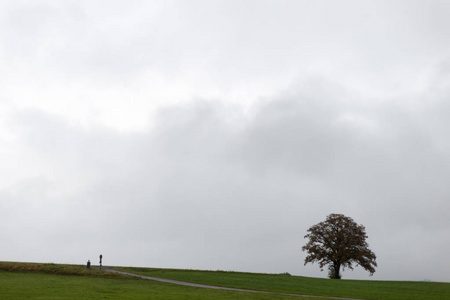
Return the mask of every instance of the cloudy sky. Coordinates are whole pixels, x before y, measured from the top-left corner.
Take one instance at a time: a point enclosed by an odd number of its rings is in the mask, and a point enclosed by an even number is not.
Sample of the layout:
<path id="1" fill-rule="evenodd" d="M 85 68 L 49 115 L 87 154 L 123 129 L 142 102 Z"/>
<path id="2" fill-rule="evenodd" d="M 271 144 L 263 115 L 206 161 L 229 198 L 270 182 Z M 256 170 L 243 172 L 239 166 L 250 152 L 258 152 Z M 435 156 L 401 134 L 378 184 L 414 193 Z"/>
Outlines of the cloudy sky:
<path id="1" fill-rule="evenodd" d="M 450 20 L 449 1 L 210 1 L 35 1 L 1 0 L 0 11 L 0 260 L 85 264 L 89 258 L 96 265 L 100 252 L 104 256 L 104 264 L 278 273 L 326 277 L 317 265 L 302 265 L 306 254 L 301 251 L 307 229 L 333 213 L 343 213 L 366 227 L 370 248 L 376 253 L 379 267 L 373 277 L 361 269 L 343 272 L 344 278 L 387 280 L 421 280 L 450 281 L 450 187 Z"/>

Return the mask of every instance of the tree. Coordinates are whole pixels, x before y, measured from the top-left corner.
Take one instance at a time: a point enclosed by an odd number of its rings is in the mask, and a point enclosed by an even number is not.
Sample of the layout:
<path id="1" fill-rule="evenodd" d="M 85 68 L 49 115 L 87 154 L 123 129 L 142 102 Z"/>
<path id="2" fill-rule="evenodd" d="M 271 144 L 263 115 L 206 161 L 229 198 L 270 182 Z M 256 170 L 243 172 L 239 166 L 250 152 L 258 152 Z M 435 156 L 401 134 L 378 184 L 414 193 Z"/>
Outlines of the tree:
<path id="1" fill-rule="evenodd" d="M 376 256 L 368 247 L 366 240 L 367 236 L 363 225 L 358 225 L 352 218 L 339 214 L 330 214 L 325 221 L 319 223 L 309 228 L 308 233 L 305 238 L 309 239 L 306 245 L 302 247 L 302 251 L 307 251 L 308 255 L 305 259 L 304 264 L 318 262 L 322 272 L 324 266 L 328 266 L 330 279 L 341 279 L 340 269 L 341 267 L 353 270 L 353 265 L 362 267 L 372 275 L 375 271 L 375 267 L 377 267 Z"/>

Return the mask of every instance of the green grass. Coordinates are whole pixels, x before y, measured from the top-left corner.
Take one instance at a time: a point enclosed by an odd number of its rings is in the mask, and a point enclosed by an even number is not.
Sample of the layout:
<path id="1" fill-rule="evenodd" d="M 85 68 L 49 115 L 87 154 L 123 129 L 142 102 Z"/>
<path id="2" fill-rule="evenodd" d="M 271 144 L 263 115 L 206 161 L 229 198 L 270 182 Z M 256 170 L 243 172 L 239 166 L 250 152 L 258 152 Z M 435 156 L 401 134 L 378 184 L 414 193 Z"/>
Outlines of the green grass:
<path id="1" fill-rule="evenodd" d="M 92 269 L 86 270 L 85 266 L 73 265 L 14 263 L 0 262 L 0 299 L 131 299 L 216 299 L 281 299 L 288 300 L 295 299 L 318 300 L 311 297 L 301 298 L 293 296 L 217 290 L 176 285 L 137 278 Z M 403 300 L 426 299 L 450 299 L 450 283 L 377 281 L 339 280 L 322 279 L 283 275 L 212 271 L 207 271 L 116 267 L 122 270 L 145 275 L 206 284 L 276 292 L 369 299 Z"/>
<path id="2" fill-rule="evenodd" d="M 196 299 L 200 300 L 213 299 L 262 299 L 267 300 L 272 299 L 289 300 L 298 299 L 298 297 L 242 292 L 216 290 L 182 286 L 125 276 L 94 270 L 88 270 L 83 266 L 46 264 L 36 264 L 4 263 L 0 262 L 0 299 L 4 300 L 37 299 L 73 300 L 86 299 L 127 299 L 134 300 L 149 299 L 156 300 L 160 299 L 169 300 Z M 308 300 L 318 300 L 315 298 L 300 298 Z"/>
<path id="3" fill-rule="evenodd" d="M 27 273 L 51 274 L 56 275 L 64 275 L 87 276 L 93 277 L 112 278 L 131 278 L 130 276 L 126 276 L 115 273 L 109 273 L 98 270 L 95 268 L 88 269 L 84 266 L 78 265 L 56 264 L 50 263 L 28 263 L 6 262 L 0 262 L 0 271 Z"/>
<path id="4" fill-rule="evenodd" d="M 145 275 L 198 283 L 222 286 L 277 292 L 327 296 L 331 296 L 355 298 L 370 299 L 397 300 L 450 299 L 450 283 L 424 282 L 386 281 L 339 280 L 335 280 L 273 274 L 263 274 L 216 271 L 178 270 L 170 269 L 137 268 L 119 268 L 122 270 Z"/>

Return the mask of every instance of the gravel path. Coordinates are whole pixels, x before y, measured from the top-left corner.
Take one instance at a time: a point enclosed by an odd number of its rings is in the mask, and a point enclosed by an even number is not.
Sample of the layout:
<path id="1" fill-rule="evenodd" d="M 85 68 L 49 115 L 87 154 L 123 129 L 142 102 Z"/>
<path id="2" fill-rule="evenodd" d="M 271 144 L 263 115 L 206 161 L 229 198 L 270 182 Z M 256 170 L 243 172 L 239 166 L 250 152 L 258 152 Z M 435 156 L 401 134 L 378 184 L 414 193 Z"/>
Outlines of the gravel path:
<path id="1" fill-rule="evenodd" d="M 150 280 L 181 285 L 187 286 L 204 288 L 213 289 L 234 291 L 247 292 L 259 293 L 270 294 L 284 295 L 302 297 L 308 297 L 322 299 L 327 299 L 348 300 L 365 300 L 363 299 L 349 298 L 337 297 L 319 296 L 296 294 L 282 293 L 274 292 L 260 291 L 244 289 L 236 288 L 224 287 L 208 285 L 181 281 L 162 278 L 148 276 L 126 272 L 120 271 L 105 267 L 101 269 L 108 272 L 113 272 L 121 274 L 126 275 L 137 277 Z"/>

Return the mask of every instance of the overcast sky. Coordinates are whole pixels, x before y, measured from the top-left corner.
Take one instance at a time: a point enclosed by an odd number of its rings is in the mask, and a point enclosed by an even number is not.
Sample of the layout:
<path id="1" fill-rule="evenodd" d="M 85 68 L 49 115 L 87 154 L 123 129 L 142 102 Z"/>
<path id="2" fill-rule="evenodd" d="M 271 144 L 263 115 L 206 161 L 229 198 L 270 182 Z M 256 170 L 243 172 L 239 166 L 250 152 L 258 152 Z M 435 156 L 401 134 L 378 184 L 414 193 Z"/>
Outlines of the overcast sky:
<path id="1" fill-rule="evenodd" d="M 450 1 L 166 1 L 34 1 L 1 0 L 0 11 L 0 260 L 85 264 L 88 259 L 98 265 L 98 256 L 103 253 L 105 265 L 114 265 L 247 271 L 326 277 L 317 265 L 302 265 L 306 254 L 301 249 L 307 229 L 333 213 L 343 213 L 366 227 L 369 245 L 377 256 L 378 268 L 373 277 L 359 268 L 342 274 L 347 279 L 450 281 L 450 38 Z"/>

